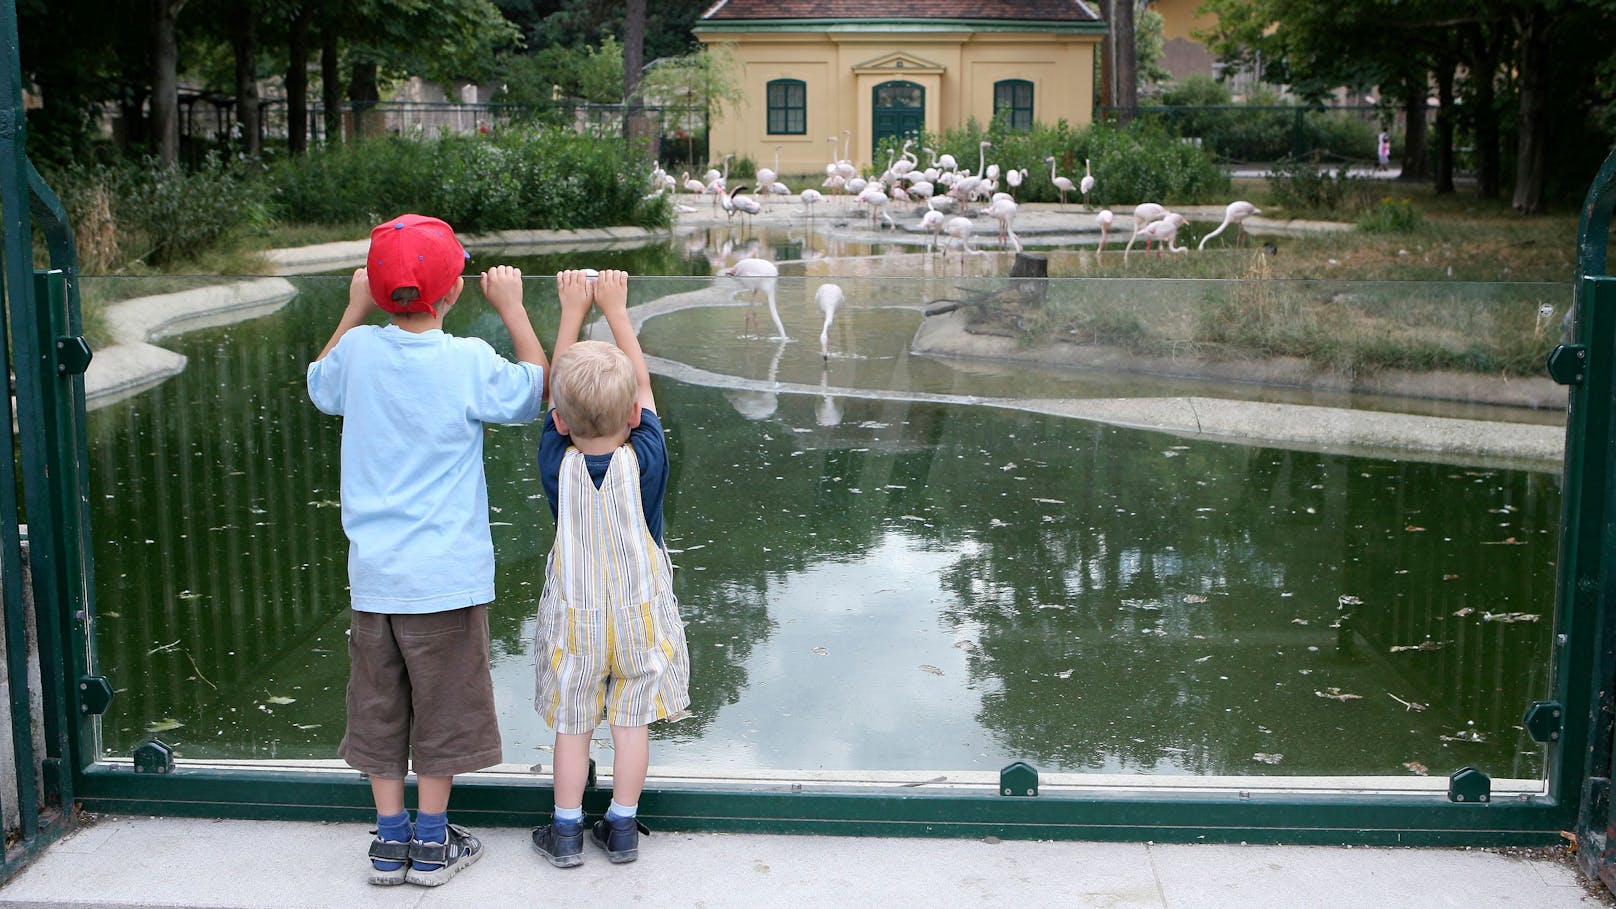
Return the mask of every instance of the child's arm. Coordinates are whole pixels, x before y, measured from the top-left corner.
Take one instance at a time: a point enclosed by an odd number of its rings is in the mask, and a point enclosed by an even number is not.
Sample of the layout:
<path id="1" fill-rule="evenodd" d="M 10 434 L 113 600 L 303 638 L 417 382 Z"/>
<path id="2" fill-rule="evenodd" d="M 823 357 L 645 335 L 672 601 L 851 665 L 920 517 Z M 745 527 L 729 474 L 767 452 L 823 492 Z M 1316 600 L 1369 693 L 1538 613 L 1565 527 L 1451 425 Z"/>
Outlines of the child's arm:
<path id="1" fill-rule="evenodd" d="M 358 268 L 354 273 L 350 283 L 348 304 L 332 336 L 316 358 L 316 361 L 323 360 L 337 345 L 343 336 L 350 330 L 365 323 L 376 307 L 370 295 L 366 268 Z"/>
<path id="2" fill-rule="evenodd" d="M 556 342 L 552 352 L 557 358 L 578 339 L 583 323 L 592 303 L 592 289 L 583 270 L 567 270 L 557 273 L 556 278 L 561 313 Z"/>
<path id="3" fill-rule="evenodd" d="M 637 399 L 641 408 L 656 412 L 649 370 L 631 320 L 627 313 L 627 272 L 619 270 L 602 271 L 595 287 L 595 302 L 606 318 L 616 344 L 628 357 L 635 369 L 638 390 Z"/>
<path id="4" fill-rule="evenodd" d="M 544 369 L 548 379 L 548 362 L 522 301 L 521 271 L 511 266 L 496 266 L 481 274 L 481 288 L 486 300 L 501 318 L 512 341 L 516 360 L 538 365 Z"/>

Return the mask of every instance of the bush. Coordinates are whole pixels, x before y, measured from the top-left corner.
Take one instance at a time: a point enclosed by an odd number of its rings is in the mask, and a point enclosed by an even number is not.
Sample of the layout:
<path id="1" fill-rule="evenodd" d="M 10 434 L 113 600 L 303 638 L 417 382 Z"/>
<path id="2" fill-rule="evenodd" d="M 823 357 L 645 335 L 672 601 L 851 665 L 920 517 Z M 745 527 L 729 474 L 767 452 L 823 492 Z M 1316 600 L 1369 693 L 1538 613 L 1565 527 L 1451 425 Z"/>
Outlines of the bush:
<path id="1" fill-rule="evenodd" d="M 230 243 L 244 228 L 268 225 L 267 185 L 245 164 L 210 155 L 192 171 L 177 164 L 161 164 L 150 158 L 142 162 L 70 167 L 50 178 L 74 222 L 83 271 L 116 271 L 135 261 L 159 268 L 202 255 Z"/>
<path id="2" fill-rule="evenodd" d="M 1417 230 L 1423 225 L 1423 218 L 1419 209 L 1415 207 L 1409 199 L 1401 198 L 1383 197 L 1378 204 L 1366 211 L 1357 221 L 1359 229 L 1373 233 L 1409 233 Z"/>
<path id="3" fill-rule="evenodd" d="M 278 214 L 286 220 L 330 224 L 378 221 L 409 210 L 444 218 L 459 231 L 473 233 L 505 229 L 566 229 L 627 224 L 655 227 L 667 224 L 671 214 L 667 201 L 647 198 L 649 167 L 629 154 L 624 144 L 580 135 L 569 129 L 535 130 L 508 129 L 490 136 L 448 136 L 426 142 L 394 137 L 340 146 L 282 163 L 271 175 L 277 190 Z"/>
<path id="4" fill-rule="evenodd" d="M 1344 167 L 1332 171 L 1313 162 L 1284 158 L 1275 164 L 1269 175 L 1269 187 L 1276 203 L 1285 208 L 1298 212 L 1338 216 L 1361 208 L 1361 197 L 1368 192 L 1368 179 L 1351 177 Z"/>

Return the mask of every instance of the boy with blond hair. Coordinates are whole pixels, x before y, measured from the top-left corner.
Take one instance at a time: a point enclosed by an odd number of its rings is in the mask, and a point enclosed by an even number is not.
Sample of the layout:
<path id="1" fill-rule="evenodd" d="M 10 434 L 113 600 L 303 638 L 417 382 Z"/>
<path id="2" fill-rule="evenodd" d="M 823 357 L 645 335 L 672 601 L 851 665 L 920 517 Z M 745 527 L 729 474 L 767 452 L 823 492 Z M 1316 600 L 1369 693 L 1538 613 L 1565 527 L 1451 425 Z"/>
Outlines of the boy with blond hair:
<path id="1" fill-rule="evenodd" d="M 482 856 L 482 845 L 464 828 L 447 822 L 452 777 L 499 763 L 503 755 L 489 666 L 487 606 L 494 598 L 494 562 L 483 461 L 484 423 L 528 423 L 541 413 L 546 358 L 522 304 L 521 272 L 508 266 L 494 267 L 480 277 L 483 295 L 505 324 L 518 362 L 511 364 L 480 339 L 451 337 L 442 330 L 444 316 L 461 294 L 466 253 L 446 222 L 405 214 L 373 229 L 366 267 L 353 272 L 347 308 L 329 342 L 307 370 L 308 394 L 318 410 L 343 417 L 341 452 L 341 514 L 348 540 L 351 607 L 346 729 L 338 754 L 368 777 L 378 813 L 368 881 L 378 885 L 441 885 Z M 412 768 L 418 777 L 418 808 L 413 828 L 405 808 L 405 776 Z M 367 324 L 378 307 L 391 316 L 386 326 Z"/>
<path id="2" fill-rule="evenodd" d="M 554 405 L 544 423 L 538 456 L 541 481 L 558 524 L 548 563 L 536 630 L 536 709 L 556 731 L 554 755 L 554 813 L 550 823 L 532 830 L 533 847 L 557 868 L 581 865 L 584 819 L 581 801 L 588 773 L 590 737 L 604 718 L 611 728 L 614 749 L 612 802 L 604 817 L 591 826 L 591 838 L 614 864 L 636 860 L 639 833 L 648 832 L 636 815 L 649 764 L 649 722 L 678 717 L 688 705 L 689 659 L 662 530 L 662 506 L 669 471 L 666 446 L 651 387 L 649 371 L 627 310 L 627 273 L 607 270 L 592 281 L 581 271 L 557 274 L 561 313 L 550 391 Z M 576 340 L 592 303 L 601 310 L 617 344 Z"/>

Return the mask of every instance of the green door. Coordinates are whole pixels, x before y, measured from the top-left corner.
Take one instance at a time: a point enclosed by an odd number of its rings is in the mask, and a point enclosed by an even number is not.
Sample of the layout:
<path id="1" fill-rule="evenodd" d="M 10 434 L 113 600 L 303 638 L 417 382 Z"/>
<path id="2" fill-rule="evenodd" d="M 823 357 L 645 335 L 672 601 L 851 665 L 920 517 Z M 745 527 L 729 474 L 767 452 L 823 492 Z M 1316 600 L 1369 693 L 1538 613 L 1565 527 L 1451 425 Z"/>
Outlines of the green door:
<path id="1" fill-rule="evenodd" d="M 918 137 L 924 127 L 925 113 L 925 92 L 921 85 L 905 81 L 891 81 L 877 85 L 873 90 L 873 133 L 872 156 L 879 154 L 884 141 L 892 137 L 899 137 L 897 142 L 901 143 L 903 137 Z"/>

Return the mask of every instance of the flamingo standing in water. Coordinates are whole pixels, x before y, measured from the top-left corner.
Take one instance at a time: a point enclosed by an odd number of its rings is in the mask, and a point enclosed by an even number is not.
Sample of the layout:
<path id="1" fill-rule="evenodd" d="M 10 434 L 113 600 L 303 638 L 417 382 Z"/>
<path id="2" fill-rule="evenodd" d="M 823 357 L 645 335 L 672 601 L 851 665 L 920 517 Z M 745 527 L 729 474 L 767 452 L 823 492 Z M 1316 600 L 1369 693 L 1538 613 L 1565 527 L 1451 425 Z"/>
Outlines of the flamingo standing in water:
<path id="1" fill-rule="evenodd" d="M 1100 226 L 1101 235 L 1096 254 L 1097 259 L 1102 253 L 1115 215 L 1110 209 L 1103 209 L 1095 215 L 1096 223 Z"/>
<path id="2" fill-rule="evenodd" d="M 776 181 L 779 166 L 778 159 L 783 146 L 775 146 L 774 168 L 758 168 L 755 175 L 757 185 L 762 192 L 768 192 L 771 185 Z"/>
<path id="3" fill-rule="evenodd" d="M 921 228 L 929 234 L 928 253 L 936 249 L 938 236 L 946 219 L 946 215 L 935 207 L 933 198 L 927 198 L 927 210 L 922 217 L 920 223 Z"/>
<path id="4" fill-rule="evenodd" d="M 1236 240 L 1237 246 L 1241 243 L 1245 235 L 1242 221 L 1254 214 L 1260 214 L 1261 210 L 1257 208 L 1251 203 L 1244 201 L 1236 201 L 1228 204 L 1223 221 L 1218 227 L 1203 237 L 1198 246 L 1198 250 L 1204 250 L 1207 241 L 1224 231 L 1231 223 L 1235 225 L 1237 233 Z"/>
<path id="5" fill-rule="evenodd" d="M 1085 162 L 1085 174 L 1079 183 L 1079 189 L 1083 196 L 1085 206 L 1089 205 L 1089 196 L 1094 187 L 1096 182 L 1090 171 L 1090 161 L 1086 157 Z"/>
<path id="6" fill-rule="evenodd" d="M 1050 156 L 1045 159 L 1051 166 L 1051 182 L 1060 191 L 1060 203 L 1063 208 L 1066 200 L 1066 194 L 1076 188 L 1069 178 L 1057 175 L 1056 157 Z"/>
<path id="7" fill-rule="evenodd" d="M 1125 257 L 1136 239 L 1143 235 L 1144 228 L 1152 222 L 1162 219 L 1168 214 L 1166 208 L 1158 203 L 1146 202 L 1136 206 L 1134 210 L 1134 232 L 1125 249 Z M 1147 238 L 1147 250 L 1153 240 Z"/>
<path id="8" fill-rule="evenodd" d="M 971 220 L 963 216 L 955 216 L 945 223 L 944 230 L 961 250 L 961 272 L 964 272 L 964 253 L 968 252 L 974 255 L 982 255 L 980 251 L 973 248 L 970 244 L 973 227 Z"/>
<path id="9" fill-rule="evenodd" d="M 839 285 L 833 283 L 821 284 L 816 291 L 815 300 L 824 316 L 824 320 L 820 337 L 822 358 L 828 361 L 829 339 L 828 332 L 837 312 L 844 302 L 845 296 Z"/>
<path id="10" fill-rule="evenodd" d="M 1013 199 L 1006 194 L 997 198 L 983 211 L 999 223 L 998 239 L 1001 249 L 1007 238 L 1013 245 L 1016 252 L 1022 252 L 1022 247 L 1012 228 L 1018 206 Z"/>
<path id="11" fill-rule="evenodd" d="M 822 195 L 816 190 L 809 188 L 803 190 L 800 194 L 800 198 L 804 205 L 808 218 L 811 223 L 813 216 L 813 206 L 822 200 Z"/>
<path id="12" fill-rule="evenodd" d="M 785 330 L 777 309 L 775 293 L 779 272 L 774 263 L 758 258 L 746 258 L 739 261 L 733 266 L 720 271 L 719 275 L 734 278 L 744 290 L 748 291 L 755 306 L 756 293 L 761 290 L 765 294 L 771 315 L 778 333 L 776 340 L 788 340 Z M 748 325 L 755 331 L 755 314 L 750 307 L 747 316 Z"/>
<path id="13" fill-rule="evenodd" d="M 878 228 L 877 217 L 883 218 L 895 231 L 896 225 L 887 210 L 887 195 L 877 182 L 868 186 L 861 191 L 857 197 L 858 202 L 869 207 L 872 230 Z"/>

